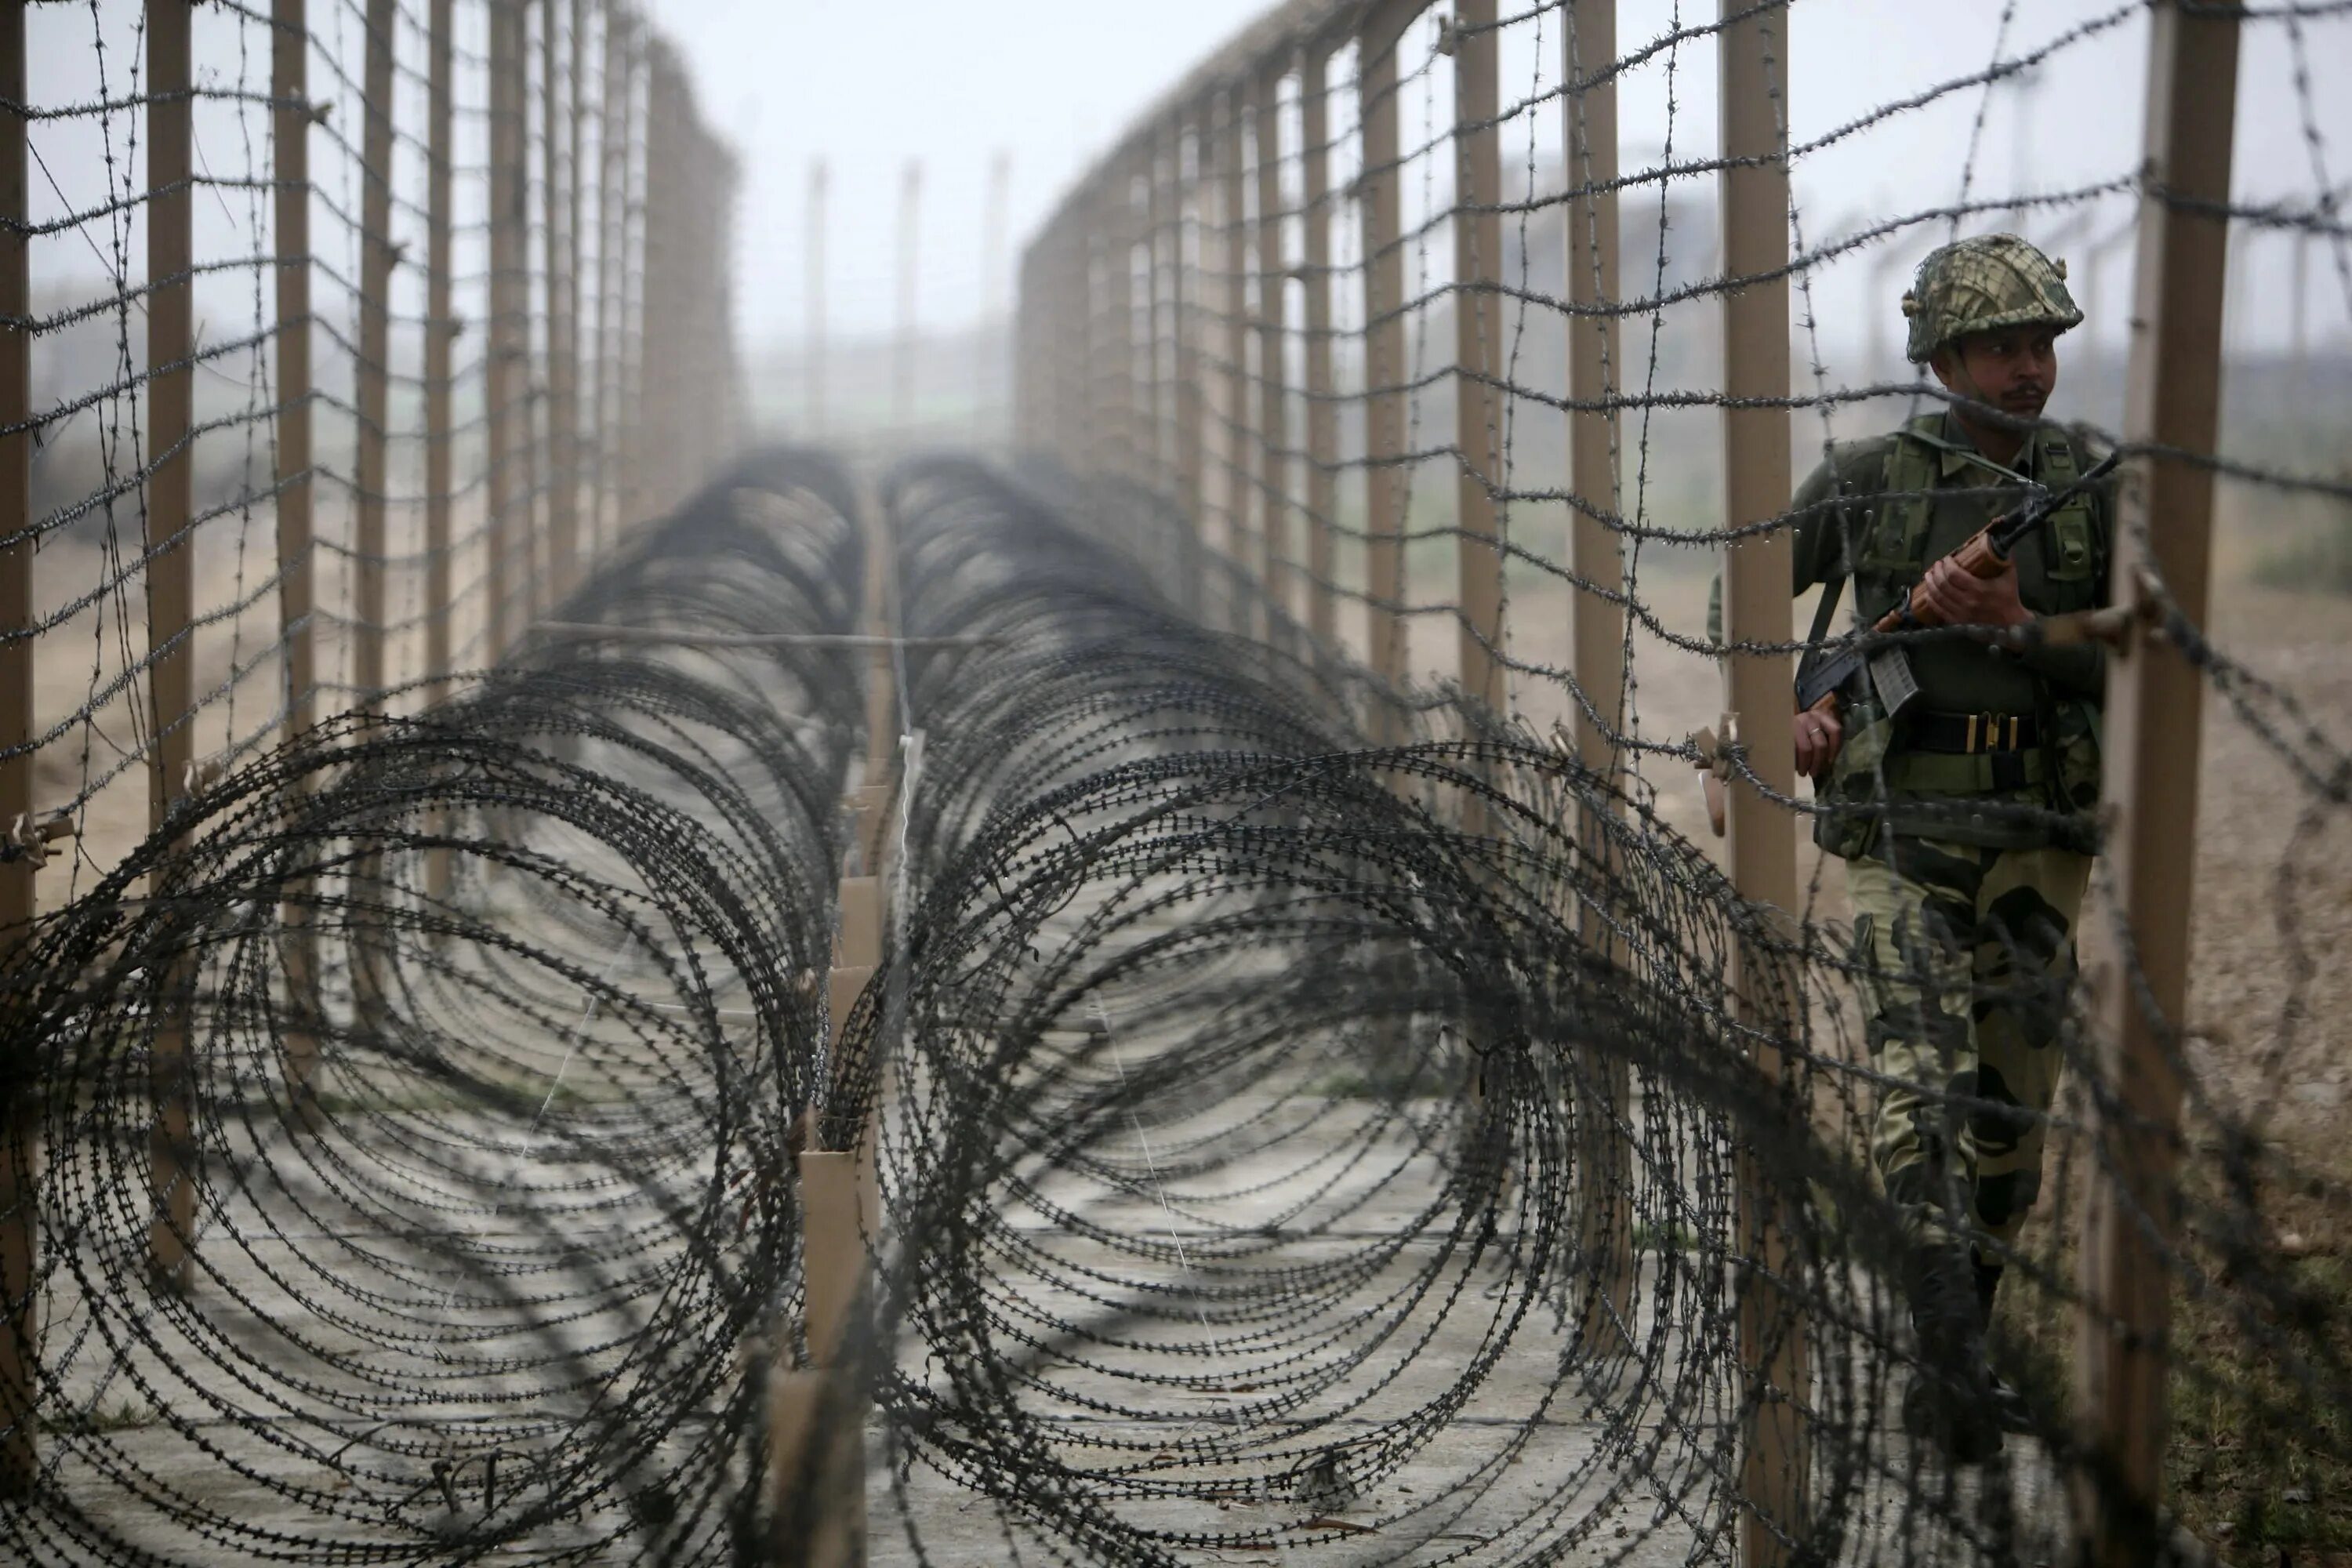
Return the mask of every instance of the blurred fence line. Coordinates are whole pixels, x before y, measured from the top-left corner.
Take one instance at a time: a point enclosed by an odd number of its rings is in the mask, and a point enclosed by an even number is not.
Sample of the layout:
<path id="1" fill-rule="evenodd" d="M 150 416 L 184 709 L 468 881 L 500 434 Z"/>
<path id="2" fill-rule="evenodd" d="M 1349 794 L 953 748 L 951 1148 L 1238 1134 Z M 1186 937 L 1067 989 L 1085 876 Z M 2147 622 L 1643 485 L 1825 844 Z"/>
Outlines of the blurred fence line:
<path id="1" fill-rule="evenodd" d="M 632 522 L 670 510 L 732 449 L 738 398 L 728 310 L 732 155 L 707 123 L 673 47 L 625 0 L 279 0 L 268 5 L 0 3 L 0 946 L 114 864 L 216 771 L 345 710 L 415 710 L 455 672 L 495 665 Z M 36 1474 L 30 1220 L 21 1194 L 1 1194 L 0 1478 L 20 1493 Z M 159 1104 L 158 1201 L 176 1213 L 189 1188 L 172 1180 L 173 1106 Z M 186 1267 L 159 1220 L 157 1268 Z"/>

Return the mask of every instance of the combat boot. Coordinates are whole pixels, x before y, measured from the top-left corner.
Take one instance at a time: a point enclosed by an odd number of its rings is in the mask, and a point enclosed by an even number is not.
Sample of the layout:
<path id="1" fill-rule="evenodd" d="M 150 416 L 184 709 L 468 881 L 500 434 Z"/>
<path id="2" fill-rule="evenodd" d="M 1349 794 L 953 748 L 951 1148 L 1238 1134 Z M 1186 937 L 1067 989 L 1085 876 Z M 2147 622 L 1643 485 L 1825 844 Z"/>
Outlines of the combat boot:
<path id="1" fill-rule="evenodd" d="M 1981 1464 L 1997 1457 L 2002 1448 L 2003 1425 L 1996 1410 L 1978 1297 L 1969 1276 L 1970 1262 L 1964 1245 L 1944 1242 L 1916 1245 L 1906 1259 L 1903 1284 L 1909 1304 L 1919 1363 L 1903 1399 L 1904 1427 L 1915 1437 L 1932 1443 L 1956 1464 Z"/>

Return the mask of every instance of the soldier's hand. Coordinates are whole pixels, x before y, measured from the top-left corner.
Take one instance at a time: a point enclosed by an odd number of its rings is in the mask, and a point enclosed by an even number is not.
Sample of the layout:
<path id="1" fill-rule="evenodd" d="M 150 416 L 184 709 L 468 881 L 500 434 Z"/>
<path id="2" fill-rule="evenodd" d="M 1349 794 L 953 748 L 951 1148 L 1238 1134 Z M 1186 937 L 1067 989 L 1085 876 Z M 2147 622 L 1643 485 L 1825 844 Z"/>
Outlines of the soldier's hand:
<path id="1" fill-rule="evenodd" d="M 1832 714 L 1811 710 L 1796 714 L 1794 723 L 1795 766 L 1799 773 L 1817 779 L 1826 772 L 1835 758 L 1843 740 L 1842 722 Z"/>
<path id="2" fill-rule="evenodd" d="M 1914 596 L 1914 613 L 1929 624 L 1970 626 L 2013 626 L 2033 618 L 2020 598 L 2018 576 L 2014 562 L 2006 563 L 2000 575 L 1980 579 L 1962 568 L 1950 557 L 1932 562 Z"/>

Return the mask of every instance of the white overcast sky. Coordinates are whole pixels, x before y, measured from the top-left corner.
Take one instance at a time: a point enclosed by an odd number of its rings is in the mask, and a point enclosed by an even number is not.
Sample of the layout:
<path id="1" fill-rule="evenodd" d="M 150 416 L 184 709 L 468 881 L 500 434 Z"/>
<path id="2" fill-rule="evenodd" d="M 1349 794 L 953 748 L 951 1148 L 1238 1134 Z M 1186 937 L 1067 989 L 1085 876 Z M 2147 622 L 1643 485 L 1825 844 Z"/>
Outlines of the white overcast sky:
<path id="1" fill-rule="evenodd" d="M 1265 7 L 1257 0 L 653 0 L 654 16 L 685 47 L 712 119 L 745 149 L 738 313 L 748 337 L 791 340 L 802 321 L 803 195 L 809 160 L 822 155 L 832 169 L 830 315 L 840 332 L 884 330 L 894 315 L 892 242 L 900 168 L 919 156 L 927 169 L 919 310 L 935 324 L 971 321 L 983 304 L 982 217 L 988 161 L 1000 149 L 1011 157 L 1014 248 L 1033 232 L 1076 173 L 1159 93 Z M 2077 187 L 2127 175 L 2138 157 L 2146 26 L 2134 6 L 2110 0 L 1801 0 L 1791 9 L 1791 132 L 1802 142 L 1938 82 L 2022 57 L 2089 25 L 2092 36 L 2062 47 L 2033 88 L 1970 89 L 1875 126 L 1807 160 L 1797 185 L 1809 243 L 1853 227 L 1868 211 L 1903 212 L 1955 201 L 1979 110 L 1985 120 L 1973 184 L 1977 197 Z M 2241 76 L 2238 181 L 2242 195 L 2309 202 L 2317 190 L 2284 23 L 2250 23 Z M 2352 21 L 2339 17 L 2305 23 L 2303 52 L 2315 79 L 2307 98 L 2333 182 L 2352 180 Z M 1677 51 L 1676 154 L 1706 155 L 1716 138 L 1713 40 L 1695 39 Z M 2241 302 L 2256 338 L 2284 336 L 2287 243 L 2257 241 Z M 1666 127 L 1664 69 L 1655 62 L 1626 81 L 1622 129 L 1630 155 L 1660 143 Z M 2116 231 L 2130 207 L 2116 199 L 2025 220 L 2026 231 L 2081 253 L 2091 234 Z M 1823 277 L 1816 301 L 1832 336 L 1889 282 L 1859 259 Z M 2352 278 L 2338 276 L 2341 241 L 2305 257 L 2312 324 L 2343 332 Z M 1674 0 L 1622 0 L 1620 46 L 1629 51 L 1673 28 Z M 1505 100 L 1535 86 L 1538 52 L 1525 28 L 1505 58 Z M 2104 307 L 2119 330 L 2130 247 L 2116 247 Z M 1507 156 L 1523 156 L 1528 137 L 1557 149 L 1556 119 L 1507 134 Z M 1943 235 L 1925 229 L 1891 247 L 1903 265 Z M 1684 0 L 1685 26 L 1713 20 L 1716 5 Z M 1558 31 L 1543 42 L 1545 81 L 1558 79 Z"/>
<path id="2" fill-rule="evenodd" d="M 885 331 L 894 316 L 893 235 L 901 169 L 913 157 L 926 165 L 919 312 L 927 326 L 961 326 L 1010 302 L 984 297 L 983 210 L 989 164 L 1002 152 L 1012 163 L 1012 250 L 1030 236 L 1077 173 L 1165 89 L 1264 8 L 1255 0 L 644 0 L 654 21 L 681 46 L 708 118 L 743 152 L 735 310 L 747 341 L 790 344 L 804 319 L 803 216 L 809 164 L 821 156 L 832 170 L 828 311 L 836 335 Z M 2083 188 L 2130 176 L 2140 147 L 2147 22 L 2137 0 L 1799 0 L 1790 8 L 1791 132 L 1801 145 L 1907 97 L 2068 39 L 2027 92 L 2015 73 L 1890 116 L 1801 159 L 1795 184 L 1805 241 L 1814 246 L 1885 216 L 1953 203 L 1975 142 L 1972 194 L 1979 199 Z M 2246 24 L 2235 168 L 2240 198 L 2310 205 L 2323 187 L 2352 182 L 2352 11 L 2306 20 L 2299 52 L 2275 13 Z M 36 5 L 29 14 L 30 96 L 43 106 L 121 97 L 137 87 L 139 0 L 97 0 L 94 5 Z M 1675 157 L 1707 157 L 1715 149 L 1715 42 L 1698 37 L 1626 74 L 1622 112 L 1628 163 L 1654 158 L 1667 131 L 1667 64 L 1672 59 Z M 35 123 L 34 217 L 103 204 L 133 194 L 142 176 L 127 112 L 107 132 L 87 117 Z M 1945 232 L 1925 223 L 1812 279 L 1824 339 L 1856 342 L 1873 320 L 1885 329 L 1904 268 Z M 2105 268 L 2087 267 L 2090 240 L 2124 232 L 2131 205 L 2113 195 L 2016 221 L 2074 258 L 2078 286 L 2102 275 L 2101 331 L 2121 333 L 2130 247 L 2115 245 Z M 35 284 L 90 288 L 101 268 L 136 276 L 143 262 L 142 218 L 131 202 L 117 232 L 62 232 L 34 243 Z M 2239 274 L 2233 332 L 2241 342 L 2277 345 L 2288 332 L 2293 243 L 2274 231 L 2256 236 Z M 195 12 L 199 71 L 208 82 L 267 91 L 267 24 L 205 6 Z M 2340 237 L 2305 245 L 2306 316 L 2315 336 L 2343 340 L 2352 317 L 2352 248 Z M 215 101 L 199 105 L 198 154 L 226 174 L 267 170 L 267 119 Z M 268 201 L 258 188 L 198 201 L 198 256 L 253 254 Z M 1506 33 L 1505 101 L 1538 93 L 1559 75 L 1559 10 Z M 1717 15 L 1712 0 L 1620 0 L 1620 45 L 1627 52 Z M 359 124 L 356 101 L 345 101 L 312 146 L 321 201 L 357 210 L 355 160 L 331 141 Z M 358 6 L 321 1 L 310 8 L 319 50 L 359 66 Z M 248 269 L 201 279 L 204 308 L 225 324 L 262 312 Z M 1506 158 L 1556 154 L 1561 134 L 1556 104 L 1505 128 Z M 325 259 L 352 273 L 357 258 L 349 229 L 320 217 L 316 232 Z M 420 5 L 407 5 L 398 36 L 404 60 L 421 65 Z M 406 143 L 397 151 L 396 189 L 421 195 L 421 161 Z M 479 278 L 478 227 L 461 221 L 457 273 Z M 402 124 L 421 124 L 422 86 L 404 74 Z M 459 163 L 478 167 L 478 123 L 460 126 Z M 480 191 L 461 181 L 460 220 L 478 208 Z M 478 32 L 479 7 L 463 5 L 460 34 Z M 322 280 L 321 311 L 348 308 Z M 314 58 L 314 92 L 338 90 Z M 415 292 L 413 267 L 394 289 Z"/>

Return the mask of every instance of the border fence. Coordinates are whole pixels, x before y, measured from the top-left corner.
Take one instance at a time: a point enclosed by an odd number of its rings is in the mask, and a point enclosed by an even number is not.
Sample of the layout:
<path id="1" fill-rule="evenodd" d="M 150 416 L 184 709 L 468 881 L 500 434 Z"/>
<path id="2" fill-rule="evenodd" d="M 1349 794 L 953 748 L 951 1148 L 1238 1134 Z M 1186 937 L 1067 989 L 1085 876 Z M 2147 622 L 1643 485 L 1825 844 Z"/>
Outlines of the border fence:
<path id="1" fill-rule="evenodd" d="M 1345 647 L 1411 710 L 1462 734 L 1512 714 L 1670 820 L 1696 828 L 1694 763 L 1727 781 L 1727 869 L 1741 897 L 1801 919 L 1808 952 L 1842 950 L 1846 909 L 1800 839 L 1836 805 L 1800 792 L 1785 720 L 1801 637 L 1790 597 L 1793 464 L 1949 396 L 1891 362 L 1884 329 L 1832 341 L 1829 307 L 1893 321 L 1900 265 L 1958 234 L 2012 226 L 2076 258 L 2090 342 L 2061 342 L 2126 468 L 2112 582 L 2067 632 L 2108 647 L 2105 788 L 2087 984 L 2069 1005 L 2073 1093 L 2045 1121 L 2059 1167 L 2011 1276 L 2031 1278 L 2043 1344 L 2073 1378 L 2068 1440 L 2084 1561 L 2143 1563 L 2164 1552 L 2158 1501 L 2187 1467 L 2166 1409 L 2231 1382 L 2207 1328 L 2215 1310 L 2305 1375 L 2342 1354 L 2341 1324 L 2282 1352 L 2259 1299 L 2296 1274 L 2254 1189 L 2299 1184 L 2321 1154 L 2264 1137 L 2278 1092 L 2197 1054 L 2190 1027 L 2192 878 L 2209 692 L 2277 768 L 2304 829 L 2274 852 L 2283 889 L 2312 839 L 2340 829 L 2346 775 L 2340 733 L 2223 651 L 2210 631 L 2216 489 L 2238 518 L 2346 498 L 2305 405 L 2222 419 L 2225 306 L 2254 246 L 2292 258 L 2291 383 L 2311 397 L 2310 356 L 2352 309 L 2311 276 L 2350 277 L 2327 96 L 2347 16 L 2327 5 L 2005 7 L 1917 89 L 1861 68 L 1810 106 L 1790 68 L 1808 8 L 1773 3 L 1640 8 L 1608 0 L 1304 0 L 1276 7 L 1167 93 L 1077 183 L 1023 258 L 1016 375 L 1023 440 L 1093 480 L 1099 508 L 1173 569 L 1213 625 Z M 1736 1257 L 1747 1434 L 1738 1488 L 1742 1563 L 1798 1561 L 1827 1444 L 1810 1418 L 1823 1302 L 1792 1281 L 1770 1173 L 1748 1172 Z M 2057 180 L 1997 192 L 1980 167 L 1989 114 L 2021 114 L 2041 78 L 2125 79 L 2144 44 L 2136 146 L 2078 112 L 2039 121 L 2066 149 Z M 1860 1142 L 1877 1077 L 1815 1000 L 1812 1024 L 1756 1016 L 1755 1065 Z M 1826 218 L 1811 208 L 1873 152 L 1935 197 L 1910 209 L 1881 196 Z M 2248 100 L 2288 121 L 2293 159 L 2233 179 L 2232 136 Z M 1907 20 L 1814 6 L 1855 68 Z M 1721 630 L 1705 631 L 1689 594 L 1721 562 Z M 1584 1187 L 1587 1231 L 1619 1224 L 1607 1184 Z M 2282 895 L 2276 940 L 2294 951 L 2309 908 Z M 2291 987 L 2270 1034 L 2291 1038 L 2309 1000 Z M 2136 241 L 2128 306 L 2108 280 L 2124 241 Z M 1641 97 L 1648 144 L 1620 138 L 1625 97 Z M 2021 172 L 2044 152 L 2015 128 Z M 2307 1178 L 2341 1205 L 2342 1172 Z"/>
<path id="2" fill-rule="evenodd" d="M 814 164 L 803 384 L 743 388 L 730 313 L 738 170 L 650 8 L 614 0 L 0 0 L 0 1552 L 53 1562 L 1200 1563 L 2182 1563 L 2352 1549 L 2352 1184 L 2330 1122 L 2352 1080 L 2340 1064 L 2352 613 L 2294 580 L 2352 572 L 2352 247 L 2339 181 L 2352 4 L 2068 0 L 1889 16 L 1878 0 L 1284 0 L 1170 89 L 1073 185 L 1021 258 L 1010 459 L 754 445 L 749 406 L 791 407 L 827 436 L 823 182 Z M 2122 459 L 2108 575 L 1989 658 L 2102 649 L 2104 785 L 2096 805 L 2018 789 L 1975 808 L 1992 829 L 2090 820 L 2081 908 L 2014 900 L 1958 953 L 1878 926 L 1810 839 L 1897 832 L 1899 801 L 1803 787 L 1787 715 L 1801 660 L 1962 647 L 1957 629 L 1805 626 L 1795 571 L 1804 470 L 1958 402 L 1894 348 L 1902 279 L 1938 243 L 2000 226 L 2067 255 L 2086 323 L 2063 340 L 2065 438 Z M 1874 1151 L 1903 1096 L 1924 1146 L 1971 1149 L 2011 1221 L 1968 1256 L 2012 1445 L 1964 1463 L 1908 1425 L 1905 1384 L 1950 1373 L 1916 1309 L 1916 1223 L 1981 1201 L 1950 1174 L 1898 1202 Z M 923 164 L 903 173 L 890 402 L 902 440 L 924 438 L 914 258 Z M 2048 1104 L 1956 1058 L 1952 1023 L 2042 1037 Z M 1010 197 L 995 166 L 983 268 Z M 1907 1068 L 1885 1051 L 1943 1025 Z"/>
<path id="3" fill-rule="evenodd" d="M 441 700 L 454 675 L 495 665 L 635 521 L 673 509 L 735 446 L 727 237 L 732 156 L 705 123 L 675 49 L 635 8 L 605 0 L 280 0 L 259 5 L 8 3 L 0 8 L 0 931 L 71 906 L 142 840 L 186 823 L 191 795 L 335 712 L 409 712 Z M 35 1403 L 53 1405 L 90 1326 L 41 1324 L 28 1124 L 19 1106 L 0 1244 L 0 1405 L 9 1411 L 0 1489 L 19 1499 L 37 1485 Z M 186 1285 L 195 1183 L 182 1170 L 189 1107 L 158 1090 L 153 1267 Z M 291 1079 L 317 1047 L 288 1045 Z"/>

